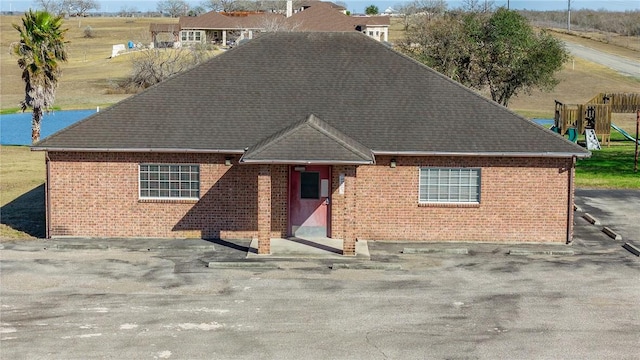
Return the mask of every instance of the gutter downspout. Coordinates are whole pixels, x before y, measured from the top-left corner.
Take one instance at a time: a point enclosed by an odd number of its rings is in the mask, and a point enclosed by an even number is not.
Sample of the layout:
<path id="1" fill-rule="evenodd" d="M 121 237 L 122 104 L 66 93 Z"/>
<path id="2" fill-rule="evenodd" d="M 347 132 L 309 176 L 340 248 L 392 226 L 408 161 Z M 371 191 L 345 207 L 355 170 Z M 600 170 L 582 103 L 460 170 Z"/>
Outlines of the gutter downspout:
<path id="1" fill-rule="evenodd" d="M 48 150 L 45 154 L 46 175 L 45 184 L 45 238 L 50 240 L 50 159 Z"/>
<path id="2" fill-rule="evenodd" d="M 572 232 L 574 205 L 574 172 L 576 161 L 576 156 L 572 156 L 571 161 L 571 165 L 568 171 L 568 190 L 567 219 L 566 244 L 571 244 L 573 240 L 572 236 Z"/>

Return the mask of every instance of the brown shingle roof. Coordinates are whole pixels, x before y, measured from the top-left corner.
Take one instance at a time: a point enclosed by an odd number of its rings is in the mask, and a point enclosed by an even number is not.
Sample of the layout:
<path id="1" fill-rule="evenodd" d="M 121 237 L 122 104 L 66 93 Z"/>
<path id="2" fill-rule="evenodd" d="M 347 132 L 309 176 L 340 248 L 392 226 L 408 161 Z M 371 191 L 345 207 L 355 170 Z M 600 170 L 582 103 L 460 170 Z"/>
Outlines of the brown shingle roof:
<path id="1" fill-rule="evenodd" d="M 390 26 L 390 17 L 388 16 L 366 16 L 362 17 L 354 17 L 355 21 L 358 25 L 383 26 Z"/>
<path id="2" fill-rule="evenodd" d="M 225 15 L 217 12 L 209 12 L 196 17 L 180 17 L 179 22 L 183 30 L 184 29 L 259 29 L 264 28 L 266 23 L 274 19 L 284 19 L 283 15 L 271 13 L 255 13 L 242 16 Z"/>
<path id="3" fill-rule="evenodd" d="M 340 7 L 332 3 L 319 1 L 312 1 L 305 5 L 309 8 L 294 14 L 289 18 L 285 18 L 284 15 L 271 13 L 254 13 L 238 14 L 230 13 L 226 14 L 212 11 L 196 17 L 179 17 L 178 31 L 182 29 L 225 29 L 229 30 L 240 29 L 262 29 L 270 27 L 269 24 L 281 23 L 295 31 L 355 31 L 357 26 L 376 25 L 389 26 L 389 17 L 382 16 L 368 17 L 354 17 L 348 16 L 339 11 Z M 165 27 L 166 24 L 152 24 L 151 30 L 153 33 L 157 25 L 159 30 L 154 32 L 164 32 L 174 28 Z"/>
<path id="4" fill-rule="evenodd" d="M 318 1 L 313 3 L 309 8 L 294 14 L 285 20 L 288 27 L 296 31 L 354 31 L 357 25 L 355 19 L 340 12 L 327 3 Z"/>
<path id="5" fill-rule="evenodd" d="M 332 2 L 316 0 L 308 0 L 310 1 L 305 1 L 299 4 L 298 3 L 298 8 L 302 7 L 307 8 L 315 5 L 319 3 L 327 4 L 328 5 L 337 10 L 341 11 L 346 9 L 344 6 L 336 4 Z"/>
<path id="6" fill-rule="evenodd" d="M 309 117 L 312 113 L 338 132 L 378 154 L 469 155 L 494 156 L 585 156 L 590 153 L 580 147 L 462 86 L 421 64 L 360 33 L 354 31 L 342 33 L 317 33 L 288 32 L 265 34 L 125 100 L 37 143 L 34 149 L 97 151 L 175 151 L 242 152 L 278 131 Z M 292 158 L 304 150 L 304 141 L 288 149 Z"/>

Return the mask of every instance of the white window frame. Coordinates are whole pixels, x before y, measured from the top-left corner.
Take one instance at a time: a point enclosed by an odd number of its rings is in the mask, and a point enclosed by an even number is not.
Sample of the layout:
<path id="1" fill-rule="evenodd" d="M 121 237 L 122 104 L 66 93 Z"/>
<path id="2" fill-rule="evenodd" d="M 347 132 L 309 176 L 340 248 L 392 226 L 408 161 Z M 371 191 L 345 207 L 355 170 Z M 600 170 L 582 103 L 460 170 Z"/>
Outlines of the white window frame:
<path id="1" fill-rule="evenodd" d="M 201 42 L 203 37 L 203 31 L 189 30 L 182 30 L 181 33 L 181 38 L 183 42 Z"/>
<path id="2" fill-rule="evenodd" d="M 155 163 L 141 163 L 138 167 L 138 195 L 140 200 L 198 200 L 200 196 L 200 166 L 197 164 L 177 164 Z"/>
<path id="3" fill-rule="evenodd" d="M 436 167 L 419 167 L 418 200 L 420 204 L 479 204 L 481 197 L 481 168 L 458 168 Z"/>

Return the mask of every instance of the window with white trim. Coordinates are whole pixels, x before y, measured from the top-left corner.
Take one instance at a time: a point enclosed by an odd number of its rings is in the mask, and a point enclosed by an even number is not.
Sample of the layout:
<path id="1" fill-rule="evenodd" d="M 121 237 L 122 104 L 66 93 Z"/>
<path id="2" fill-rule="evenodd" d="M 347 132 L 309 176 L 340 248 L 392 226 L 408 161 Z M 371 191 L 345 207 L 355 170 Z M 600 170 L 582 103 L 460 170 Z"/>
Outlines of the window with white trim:
<path id="1" fill-rule="evenodd" d="M 181 39 L 184 43 L 185 42 L 201 41 L 202 37 L 202 31 L 181 31 Z"/>
<path id="2" fill-rule="evenodd" d="M 142 199 L 199 199 L 199 165 L 169 164 L 139 164 L 139 197 Z"/>
<path id="3" fill-rule="evenodd" d="M 419 192 L 419 203 L 480 203 L 480 184 L 481 174 L 480 169 L 474 168 L 444 168 L 420 167 Z"/>

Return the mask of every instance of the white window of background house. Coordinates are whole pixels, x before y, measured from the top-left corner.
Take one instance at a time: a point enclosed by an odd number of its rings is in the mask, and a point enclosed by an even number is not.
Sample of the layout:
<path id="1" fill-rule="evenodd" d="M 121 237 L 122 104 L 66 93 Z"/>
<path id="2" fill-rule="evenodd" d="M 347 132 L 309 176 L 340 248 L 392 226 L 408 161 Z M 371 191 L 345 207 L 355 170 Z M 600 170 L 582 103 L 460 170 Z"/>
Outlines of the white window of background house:
<path id="1" fill-rule="evenodd" d="M 181 40 L 184 41 L 201 41 L 202 37 L 201 31 L 181 31 Z"/>
<path id="2" fill-rule="evenodd" d="M 199 165 L 155 164 L 139 164 L 139 197 L 142 199 L 199 199 Z"/>
<path id="3" fill-rule="evenodd" d="M 480 193 L 481 173 L 480 169 L 474 168 L 442 168 L 420 167 L 419 192 L 419 203 L 480 203 Z"/>

